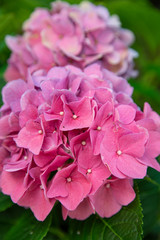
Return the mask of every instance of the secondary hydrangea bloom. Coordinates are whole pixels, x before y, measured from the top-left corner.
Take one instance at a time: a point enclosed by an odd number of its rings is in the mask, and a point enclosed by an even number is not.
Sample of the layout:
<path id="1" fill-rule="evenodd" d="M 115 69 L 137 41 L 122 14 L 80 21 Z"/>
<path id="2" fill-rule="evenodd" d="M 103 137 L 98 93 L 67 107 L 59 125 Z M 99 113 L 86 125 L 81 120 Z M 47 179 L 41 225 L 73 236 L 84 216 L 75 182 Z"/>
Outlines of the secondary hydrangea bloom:
<path id="1" fill-rule="evenodd" d="M 85 2 L 79 5 L 70 5 L 64 2 L 54 2 L 50 11 L 46 9 L 38 8 L 34 11 L 29 19 L 24 23 L 23 27 L 24 33 L 16 37 L 7 36 L 6 42 L 12 53 L 9 61 L 9 65 L 5 74 L 6 81 L 9 81 L 21 78 L 27 80 L 28 67 L 31 72 L 42 68 L 48 71 L 52 66 L 64 66 L 70 64 L 83 68 L 92 63 L 99 62 L 104 67 L 120 76 L 127 77 L 134 77 L 137 73 L 133 69 L 134 65 L 132 60 L 138 55 L 135 51 L 129 48 L 134 40 L 133 32 L 122 28 L 119 19 L 117 15 L 110 16 L 108 10 L 101 6 L 96 6 L 88 2 Z"/>
<path id="2" fill-rule="evenodd" d="M 10 82 L 4 87 L 2 92 L 4 104 L 1 109 L 0 128 L 0 162 L 1 166 L 0 185 L 3 193 L 10 195 L 13 201 L 22 206 L 31 208 L 36 218 L 43 221 L 52 209 L 57 200 L 62 204 L 63 219 L 69 217 L 83 220 L 96 211 L 101 217 L 109 217 L 118 212 L 122 206 L 127 205 L 136 197 L 133 188 L 133 179 L 145 177 L 148 165 L 160 171 L 160 166 L 156 159 L 160 152 L 160 118 L 146 102 L 143 113 L 131 99 L 132 90 L 127 81 L 104 69 L 98 64 L 93 64 L 83 70 L 74 66 L 58 67 L 51 68 L 48 72 L 44 71 L 38 71 L 33 73 L 26 82 L 20 79 Z"/>

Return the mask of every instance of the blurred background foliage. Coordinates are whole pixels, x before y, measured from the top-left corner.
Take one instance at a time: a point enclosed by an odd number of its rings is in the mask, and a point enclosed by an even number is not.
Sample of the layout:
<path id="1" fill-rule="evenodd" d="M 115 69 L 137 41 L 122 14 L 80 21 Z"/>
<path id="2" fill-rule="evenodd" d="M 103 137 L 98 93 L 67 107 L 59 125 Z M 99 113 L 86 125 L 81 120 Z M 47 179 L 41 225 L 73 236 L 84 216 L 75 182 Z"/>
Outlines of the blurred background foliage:
<path id="1" fill-rule="evenodd" d="M 139 76 L 135 79 L 130 79 L 129 82 L 134 88 L 133 99 L 142 108 L 145 101 L 149 102 L 154 110 L 160 113 L 160 9 L 160 0 L 151 0 L 153 1 L 145 0 L 106 0 L 98 1 L 94 0 L 94 4 L 101 4 L 107 7 L 111 14 L 115 14 L 119 15 L 123 28 L 127 28 L 133 31 L 135 35 L 135 42 L 132 47 L 139 52 L 139 58 L 136 59 L 136 68 L 139 72 Z M 8 57 L 9 59 L 10 52 L 5 44 L 5 36 L 8 34 L 13 35 L 22 34 L 22 22 L 27 19 L 35 7 L 50 7 L 51 0 L 0 0 L 0 88 L 2 88 L 5 83 L 3 79 L 3 74 L 6 68 Z M 152 239 L 156 240 L 160 240 L 160 174 L 153 170 L 149 169 L 148 176 L 144 181 L 138 181 L 144 216 L 144 239 L 148 240 Z M 0 208 L 0 232 L 1 230 L 0 239 L 7 228 L 14 224 L 14 220 L 12 218 L 8 223 L 7 219 L 16 215 L 15 222 L 19 215 L 21 215 L 22 210 L 20 207 L 19 214 L 15 206 L 4 212 L 5 209 L 12 205 L 9 199 L 5 199 L 0 195 L 0 204 L 5 202 L 6 206 L 2 209 Z M 61 231 L 57 232 L 52 229 L 52 234 L 59 236 L 53 239 L 65 239 L 63 234 Z M 78 3 L 81 1 L 74 0 L 70 0 L 69 3 Z"/>

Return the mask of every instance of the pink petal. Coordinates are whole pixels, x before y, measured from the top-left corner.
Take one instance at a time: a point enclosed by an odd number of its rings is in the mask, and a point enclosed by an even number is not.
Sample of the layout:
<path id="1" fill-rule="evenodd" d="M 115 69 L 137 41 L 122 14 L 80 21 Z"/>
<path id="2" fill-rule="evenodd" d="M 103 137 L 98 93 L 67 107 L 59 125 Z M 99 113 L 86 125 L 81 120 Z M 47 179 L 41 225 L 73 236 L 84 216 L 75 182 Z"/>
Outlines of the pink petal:
<path id="1" fill-rule="evenodd" d="M 28 190 L 24 195 L 18 202 L 19 205 L 22 206 L 26 207 L 30 207 L 33 212 L 35 217 L 40 221 L 44 221 L 45 219 L 48 215 L 52 209 L 56 200 L 52 199 L 52 201 L 51 201 L 45 197 L 43 189 L 39 188 L 41 187 L 39 186 L 33 190 L 32 191 Z"/>
<path id="2" fill-rule="evenodd" d="M 90 198 L 85 198 L 78 206 L 74 211 L 69 211 L 65 208 L 62 205 L 62 212 L 64 221 L 67 217 L 67 215 L 71 218 L 79 220 L 83 220 L 87 218 L 92 214 L 94 213 L 94 210 L 92 205 L 89 199 Z"/>
<path id="3" fill-rule="evenodd" d="M 126 179 L 121 179 L 123 180 L 118 180 L 112 183 L 112 186 L 113 194 L 118 203 L 120 203 L 120 204 L 125 206 L 126 205 L 127 205 L 134 200 L 135 196 L 136 196 L 134 191 L 131 185 L 130 180 Z"/>
<path id="4" fill-rule="evenodd" d="M 94 114 L 93 110 L 92 109 L 91 100 L 88 98 L 82 98 L 82 100 L 68 104 L 68 106 L 66 103 L 64 110 L 64 117 L 60 127 L 60 130 L 66 131 L 70 130 L 75 129 L 85 128 L 91 126 L 93 120 Z M 75 119 L 74 117 L 75 115 Z"/>
<path id="5" fill-rule="evenodd" d="M 58 45 L 61 50 L 67 55 L 69 56 L 74 55 L 78 55 L 80 53 L 81 49 L 81 45 L 77 37 L 75 36 L 71 37 L 64 37 L 63 39 L 59 40 L 59 44 Z"/>
<path id="6" fill-rule="evenodd" d="M 129 124 L 135 119 L 136 111 L 134 108 L 128 105 L 120 105 L 116 108 L 115 113 L 115 121 L 118 121 L 124 124 Z"/>
<path id="7" fill-rule="evenodd" d="M 139 133 L 131 133 L 123 135 L 119 138 L 119 149 L 116 150 L 122 150 L 122 153 L 125 153 L 134 156 L 138 157 L 142 157 L 144 153 L 145 149 L 145 143 L 146 143 L 148 138 L 148 134 L 145 132 L 141 132 Z"/>
<path id="8" fill-rule="evenodd" d="M 122 207 L 121 204 L 118 203 L 114 197 L 113 192 L 111 188 L 107 188 L 106 185 L 107 184 L 105 184 L 101 186 L 91 199 L 95 208 L 95 211 L 102 217 L 110 217 L 120 211 L 121 207 Z"/>
<path id="9" fill-rule="evenodd" d="M 44 137 L 44 134 L 42 128 L 41 128 L 39 123 L 34 122 L 31 120 L 29 121 L 28 121 L 25 127 L 23 127 L 19 133 L 17 138 L 15 138 L 16 144 L 20 147 L 27 148 L 34 154 L 38 155 L 42 146 Z M 40 133 L 38 132 L 41 131 Z"/>
<path id="10" fill-rule="evenodd" d="M 146 176 L 147 166 L 143 164 L 142 164 L 135 158 L 131 156 L 126 154 L 122 154 L 122 155 L 118 157 L 117 162 L 117 167 L 122 173 L 131 178 L 144 178 Z"/>
<path id="11" fill-rule="evenodd" d="M 2 93 L 4 103 L 8 104 L 11 108 L 13 112 L 17 112 L 21 110 L 20 104 L 20 100 L 22 95 L 28 88 L 26 83 L 22 80 L 17 80 L 9 83 L 3 88 Z"/>
<path id="12" fill-rule="evenodd" d="M 16 203 L 18 202 L 18 201 L 23 195 L 27 189 L 24 185 L 24 182 L 25 172 L 21 171 L 16 172 L 12 173 L 4 171 L 2 171 L 0 179 L 1 179 L 1 181 L 0 185 L 3 193 L 11 196 L 12 201 Z"/>

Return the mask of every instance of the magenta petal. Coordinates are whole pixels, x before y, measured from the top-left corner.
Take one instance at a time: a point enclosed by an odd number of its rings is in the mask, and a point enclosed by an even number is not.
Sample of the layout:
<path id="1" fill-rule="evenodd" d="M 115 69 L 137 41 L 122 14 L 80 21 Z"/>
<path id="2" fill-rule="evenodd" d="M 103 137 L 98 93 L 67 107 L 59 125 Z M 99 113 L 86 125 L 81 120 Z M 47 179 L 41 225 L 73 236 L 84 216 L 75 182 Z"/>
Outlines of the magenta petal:
<path id="1" fill-rule="evenodd" d="M 94 213 L 94 210 L 92 205 L 89 199 L 90 198 L 85 198 L 78 206 L 75 210 L 71 211 L 69 211 L 63 207 L 62 208 L 62 212 L 64 220 L 67 218 L 67 215 L 71 218 L 79 220 L 83 220 L 87 218 L 92 214 Z"/>
<path id="2" fill-rule="evenodd" d="M 110 217 L 116 213 L 120 210 L 122 206 L 118 203 L 114 197 L 113 192 L 111 188 L 107 188 L 106 185 L 107 184 L 105 184 L 101 186 L 91 199 L 95 208 L 95 211 L 102 217 Z"/>
<path id="3" fill-rule="evenodd" d="M 39 154 L 40 150 L 41 149 L 44 137 L 44 134 L 42 128 L 41 129 L 40 124 L 32 121 L 29 121 L 24 128 L 22 128 L 18 135 L 18 137 L 14 139 L 19 147 L 27 148 L 34 154 Z"/>
<path id="4" fill-rule="evenodd" d="M 66 179 L 64 177 L 56 176 L 53 180 L 47 193 L 48 198 L 53 198 L 61 196 L 62 197 L 67 197 L 68 195 L 67 187 L 66 186 Z"/>
<path id="5" fill-rule="evenodd" d="M 143 132 L 139 133 L 134 133 L 122 135 L 119 139 L 119 149 L 116 150 L 120 150 L 125 153 L 133 156 L 142 157 L 144 153 L 145 149 L 145 145 L 147 141 L 148 137 L 148 136 L 147 132 Z"/>
<path id="6" fill-rule="evenodd" d="M 49 163 L 54 159 L 56 155 L 56 151 L 52 151 L 50 152 L 46 152 L 48 153 L 42 152 L 40 152 L 39 155 L 34 155 L 34 160 L 36 164 L 40 167 L 43 167 Z"/>
<path id="7" fill-rule="evenodd" d="M 74 210 L 85 197 L 86 197 L 90 190 L 91 186 L 87 179 L 80 173 L 78 172 L 75 164 L 73 164 L 68 167 L 63 169 L 58 172 L 52 182 L 48 191 L 47 196 L 50 198 L 54 197 L 61 202 L 63 206 L 67 208 L 69 210 Z M 78 190 L 78 195 L 77 193 Z"/>
<path id="8" fill-rule="evenodd" d="M 126 179 L 121 179 L 123 180 L 116 181 L 112 183 L 112 186 L 113 194 L 118 203 L 120 203 L 122 205 L 127 205 L 134 200 L 135 196 L 136 196 L 134 191 L 131 185 L 130 180 Z"/>
<path id="9" fill-rule="evenodd" d="M 24 182 L 25 172 L 21 171 L 16 172 L 12 173 L 4 171 L 2 171 L 0 179 L 1 181 L 0 185 L 3 193 L 11 196 L 12 201 L 16 203 L 19 201 L 19 200 L 23 195 L 27 189 L 24 184 Z"/>
<path id="10" fill-rule="evenodd" d="M 10 132 L 9 119 L 9 115 L 7 115 L 5 116 L 0 118 L 0 127 L 1 125 L 0 130 L 0 138 L 2 139 L 7 136 Z"/>
<path id="11" fill-rule="evenodd" d="M 67 105 L 66 103 L 64 110 L 64 117 L 60 127 L 60 130 L 66 131 L 75 129 L 86 128 L 90 126 L 91 126 L 93 120 L 94 114 L 94 112 L 92 108 L 92 104 L 90 99 L 88 98 L 82 98 L 82 100 L 76 102 L 72 102 L 69 104 Z"/>
<path id="12" fill-rule="evenodd" d="M 144 178 L 146 175 L 147 170 L 147 166 L 139 162 L 138 159 L 135 158 L 126 154 L 122 154 L 122 156 L 119 156 L 117 160 L 117 168 L 124 174 L 131 178 Z"/>
<path id="13" fill-rule="evenodd" d="M 19 118 L 20 126 L 23 127 L 24 127 L 27 121 L 32 120 L 30 119 L 34 120 L 38 118 L 38 113 L 37 108 L 33 105 L 28 104 L 25 110 L 21 111 L 20 116 L 19 114 Z"/>
<path id="14" fill-rule="evenodd" d="M 43 189 L 39 188 L 41 187 L 39 185 L 37 188 L 31 191 L 28 190 L 24 195 L 18 202 L 19 205 L 22 206 L 26 207 L 30 207 L 34 214 L 37 219 L 37 220 L 42 221 L 46 220 L 45 219 L 48 215 L 52 209 L 56 200 L 53 200 L 51 201 L 45 197 Z"/>
<path id="15" fill-rule="evenodd" d="M 87 194 L 84 197 L 83 186 L 82 184 L 78 182 L 73 182 L 75 183 L 68 183 L 67 187 L 68 195 L 68 196 L 63 198 L 61 197 L 56 198 L 61 202 L 63 206 L 67 208 L 68 210 L 72 210 L 71 211 L 76 209 L 76 208 Z M 78 190 L 78 194 L 76 194 L 77 192 Z"/>

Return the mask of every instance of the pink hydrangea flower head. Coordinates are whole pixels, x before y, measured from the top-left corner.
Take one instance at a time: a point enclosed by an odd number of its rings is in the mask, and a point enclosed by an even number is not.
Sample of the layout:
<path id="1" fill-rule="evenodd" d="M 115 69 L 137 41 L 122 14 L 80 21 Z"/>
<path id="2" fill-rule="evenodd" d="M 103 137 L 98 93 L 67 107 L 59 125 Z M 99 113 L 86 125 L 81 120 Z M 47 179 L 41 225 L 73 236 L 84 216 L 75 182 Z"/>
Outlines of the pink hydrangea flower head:
<path id="1" fill-rule="evenodd" d="M 129 47 L 134 40 L 134 36 L 132 32 L 126 29 L 121 28 L 121 25 L 118 16 L 114 15 L 111 17 L 107 9 L 101 6 L 96 6 L 93 4 L 88 2 L 84 2 L 79 5 L 69 5 L 69 4 L 57 1 L 53 3 L 51 11 L 42 8 L 38 8 L 33 12 L 28 20 L 23 24 L 23 35 L 15 37 L 7 36 L 6 38 L 6 42 L 12 53 L 8 62 L 9 65 L 5 74 L 6 81 L 10 81 L 20 78 L 27 80 L 28 68 L 29 68 L 31 72 L 42 68 L 48 71 L 52 66 L 64 66 L 70 63 L 83 69 L 88 65 L 95 62 L 99 62 L 104 67 L 120 76 L 127 77 L 134 77 L 137 71 L 133 70 L 134 64 L 134 58 L 137 57 L 137 53 Z"/>
<path id="2" fill-rule="evenodd" d="M 160 171 L 160 166 L 155 158 L 160 154 L 160 118 L 146 102 L 143 113 L 131 99 L 132 89 L 126 80 L 105 69 L 98 63 L 94 63 L 83 70 L 72 65 L 68 65 L 64 67 L 54 67 L 47 71 L 42 69 L 28 75 L 27 82 L 20 79 L 7 83 L 2 92 L 4 103 L 0 110 L 1 114 L 0 119 L 0 186 L 3 193 L 9 195 L 14 203 L 31 209 L 37 219 L 43 221 L 51 211 L 56 201 L 61 202 L 63 218 L 71 217 L 82 220 L 96 212 L 102 217 L 111 217 L 135 198 L 133 187 L 133 179 L 145 177 L 148 166 Z M 43 19 L 36 21 L 39 10 L 32 20 L 35 24 L 35 28 L 40 29 L 39 24 Z M 86 29 L 92 29 L 92 27 L 86 17 Z M 102 17 L 104 13 L 103 9 L 98 9 Z M 95 22 L 97 17 L 96 13 L 92 17 Z M 103 21 L 98 20 L 99 24 L 103 27 Z M 43 12 L 44 19 L 48 14 Z M 50 15 L 47 23 L 50 24 Z M 64 5 L 67 10 L 69 5 Z"/>

